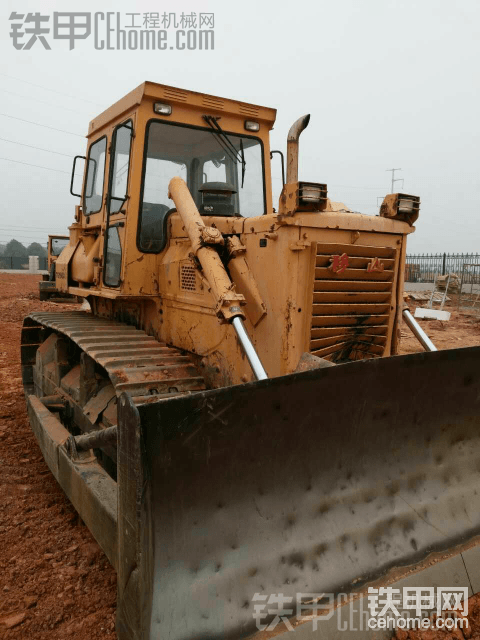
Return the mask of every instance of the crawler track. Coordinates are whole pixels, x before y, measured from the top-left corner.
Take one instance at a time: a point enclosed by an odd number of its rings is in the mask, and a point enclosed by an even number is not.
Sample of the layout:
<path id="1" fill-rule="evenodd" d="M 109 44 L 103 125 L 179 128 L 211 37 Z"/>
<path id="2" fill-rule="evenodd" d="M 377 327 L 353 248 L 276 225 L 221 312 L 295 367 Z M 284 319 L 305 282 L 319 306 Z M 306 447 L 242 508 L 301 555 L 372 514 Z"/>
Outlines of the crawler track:
<path id="1" fill-rule="evenodd" d="M 21 350 L 22 372 L 25 394 L 44 398 L 47 407 L 49 398 L 53 410 L 57 410 L 63 423 L 74 435 L 116 425 L 117 397 L 123 392 L 129 393 L 136 405 L 187 394 L 204 389 L 206 384 L 189 357 L 131 326 L 79 311 L 54 313 L 48 312 L 31 313 L 24 321 Z M 114 447 L 104 451 L 115 464 L 116 453 Z"/>

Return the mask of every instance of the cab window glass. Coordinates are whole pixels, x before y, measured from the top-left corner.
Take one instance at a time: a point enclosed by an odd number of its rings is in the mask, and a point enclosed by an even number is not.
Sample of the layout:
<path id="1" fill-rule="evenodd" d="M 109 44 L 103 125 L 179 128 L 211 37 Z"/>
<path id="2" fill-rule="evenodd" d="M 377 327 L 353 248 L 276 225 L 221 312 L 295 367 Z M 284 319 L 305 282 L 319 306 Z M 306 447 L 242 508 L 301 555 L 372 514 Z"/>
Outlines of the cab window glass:
<path id="1" fill-rule="evenodd" d="M 122 252 L 118 228 L 119 227 L 113 226 L 108 229 L 107 240 L 107 249 L 105 263 L 105 268 L 104 283 L 108 286 L 115 287 L 119 286 L 120 282 L 121 268 Z"/>
<path id="2" fill-rule="evenodd" d="M 147 126 L 142 199 L 140 210 L 137 247 L 144 252 L 158 252 L 164 249 L 167 241 L 166 232 L 168 215 L 174 205 L 168 197 L 168 186 L 171 178 L 178 176 L 185 180 L 200 213 L 204 215 L 225 215 L 248 217 L 263 215 L 265 211 L 265 201 L 263 151 L 261 140 L 252 136 L 225 132 L 222 138 L 212 128 L 185 126 L 153 120 Z"/>
<path id="3" fill-rule="evenodd" d="M 67 244 L 69 244 L 69 238 L 53 238 L 51 241 L 51 255 L 54 256 L 59 256 Z"/>
<path id="4" fill-rule="evenodd" d="M 116 213 L 120 211 L 127 197 L 128 177 L 129 171 L 131 143 L 133 130 L 131 121 L 116 128 L 113 141 L 114 151 L 114 155 L 111 178 L 109 204 L 109 213 Z"/>
<path id="5" fill-rule="evenodd" d="M 90 214 L 95 213 L 101 210 L 103 197 L 104 185 L 105 164 L 106 152 L 106 137 L 104 137 L 91 145 L 87 163 L 87 174 L 85 187 L 84 208 L 85 214 Z"/>
<path id="6" fill-rule="evenodd" d="M 142 219 L 139 236 L 139 246 L 143 251 L 152 252 L 159 252 L 164 248 L 165 234 L 166 214 L 174 207 L 174 203 L 168 199 L 168 186 L 171 179 L 178 176 L 185 180 L 187 179 L 187 169 L 185 164 L 181 162 L 169 161 L 147 156 L 144 183 L 144 193 L 142 211 Z"/>

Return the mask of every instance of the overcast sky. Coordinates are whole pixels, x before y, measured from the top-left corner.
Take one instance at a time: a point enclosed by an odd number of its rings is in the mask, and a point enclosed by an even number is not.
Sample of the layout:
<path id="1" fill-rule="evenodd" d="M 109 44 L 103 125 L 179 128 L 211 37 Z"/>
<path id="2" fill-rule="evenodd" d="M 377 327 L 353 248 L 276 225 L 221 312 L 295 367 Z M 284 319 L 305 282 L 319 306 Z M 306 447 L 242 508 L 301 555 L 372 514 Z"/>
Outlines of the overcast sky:
<path id="1" fill-rule="evenodd" d="M 422 204 L 416 233 L 409 238 L 409 252 L 480 252 L 479 214 L 480 202 L 479 108 L 480 4 L 477 0 L 328 0 L 277 2 L 206 0 L 188 1 L 114 0 L 43 2 L 7 0 L 3 5 L 0 50 L 0 164 L 2 192 L 0 243 L 15 237 L 26 244 L 34 240 L 46 242 L 47 232 L 67 232 L 77 200 L 68 194 L 72 156 L 84 153 L 88 121 L 143 81 L 148 80 L 277 108 L 277 121 L 272 136 L 272 148 L 285 150 L 288 127 L 302 114 L 311 113 L 311 123 L 301 138 L 299 179 L 328 183 L 329 196 L 363 213 L 377 214 L 377 202 L 390 191 L 391 167 L 402 168 L 395 176 L 404 180 L 404 192 L 421 196 Z M 71 52 L 68 41 L 46 37 L 52 48 L 46 51 L 39 40 L 28 51 L 13 48 L 10 16 L 12 12 L 52 15 L 54 11 L 144 13 L 214 13 L 215 50 L 211 51 L 99 51 L 93 47 L 93 37 L 77 42 Z M 274 192 L 278 198 L 280 179 L 279 162 L 274 162 Z M 64 133 L 8 117 L 13 116 L 72 133 Z M 48 150 L 33 149 L 18 143 Z"/>

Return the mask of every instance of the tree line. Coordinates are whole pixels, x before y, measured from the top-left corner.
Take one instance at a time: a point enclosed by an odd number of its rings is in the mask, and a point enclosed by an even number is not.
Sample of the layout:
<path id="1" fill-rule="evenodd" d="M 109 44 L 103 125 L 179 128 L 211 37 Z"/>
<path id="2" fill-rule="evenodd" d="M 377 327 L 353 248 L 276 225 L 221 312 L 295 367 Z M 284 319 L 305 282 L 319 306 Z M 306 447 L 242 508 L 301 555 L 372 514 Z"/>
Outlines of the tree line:
<path id="1" fill-rule="evenodd" d="M 0 255 L 7 257 L 16 257 L 27 258 L 30 256 L 47 257 L 47 248 L 39 243 L 38 242 L 34 242 L 26 246 L 15 239 L 11 239 L 7 244 L 0 244 Z"/>

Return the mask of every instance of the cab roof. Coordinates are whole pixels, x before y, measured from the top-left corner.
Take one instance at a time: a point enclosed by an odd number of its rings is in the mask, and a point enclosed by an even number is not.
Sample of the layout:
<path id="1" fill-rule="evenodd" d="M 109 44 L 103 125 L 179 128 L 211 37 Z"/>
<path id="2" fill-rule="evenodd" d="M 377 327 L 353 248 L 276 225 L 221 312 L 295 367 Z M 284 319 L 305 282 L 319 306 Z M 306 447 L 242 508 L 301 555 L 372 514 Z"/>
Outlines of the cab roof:
<path id="1" fill-rule="evenodd" d="M 146 81 L 104 111 L 90 122 L 87 137 L 89 137 L 104 126 L 117 119 L 124 113 L 139 105 L 146 99 L 152 99 L 165 102 L 171 105 L 178 104 L 184 106 L 189 105 L 193 108 L 207 110 L 209 114 L 214 113 L 223 113 L 244 118 L 250 118 L 266 123 L 271 130 L 275 121 L 276 113 L 275 109 L 192 91 L 177 88 L 152 82 Z"/>

